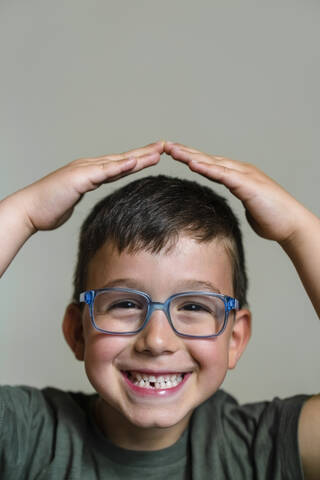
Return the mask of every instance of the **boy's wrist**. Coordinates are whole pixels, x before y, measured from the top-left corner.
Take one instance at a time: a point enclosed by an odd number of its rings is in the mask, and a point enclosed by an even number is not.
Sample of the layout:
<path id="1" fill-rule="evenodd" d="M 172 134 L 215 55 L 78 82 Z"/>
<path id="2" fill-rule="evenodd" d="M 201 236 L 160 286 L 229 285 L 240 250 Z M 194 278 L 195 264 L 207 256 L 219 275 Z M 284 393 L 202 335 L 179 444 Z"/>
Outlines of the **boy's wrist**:
<path id="1" fill-rule="evenodd" d="M 28 239 L 36 231 L 31 224 L 28 218 L 26 218 L 25 209 L 20 199 L 17 202 L 16 193 L 0 201 L 0 221 L 1 225 L 0 246 L 0 277 L 1 277 L 15 256 L 23 245 Z"/>
<path id="2" fill-rule="evenodd" d="M 301 209 L 295 216 L 294 220 L 295 226 L 291 233 L 284 239 L 279 242 L 280 246 L 287 252 L 292 251 L 296 248 L 298 248 L 307 241 L 310 236 L 314 234 L 320 234 L 320 220 L 318 217 L 301 205 Z"/>
<path id="3" fill-rule="evenodd" d="M 27 214 L 26 209 L 25 203 L 19 191 L 0 201 L 0 214 L 2 223 L 4 222 L 8 230 L 12 230 L 12 233 L 15 238 L 16 234 L 24 238 L 24 241 L 37 232 L 37 230 L 31 221 Z"/>

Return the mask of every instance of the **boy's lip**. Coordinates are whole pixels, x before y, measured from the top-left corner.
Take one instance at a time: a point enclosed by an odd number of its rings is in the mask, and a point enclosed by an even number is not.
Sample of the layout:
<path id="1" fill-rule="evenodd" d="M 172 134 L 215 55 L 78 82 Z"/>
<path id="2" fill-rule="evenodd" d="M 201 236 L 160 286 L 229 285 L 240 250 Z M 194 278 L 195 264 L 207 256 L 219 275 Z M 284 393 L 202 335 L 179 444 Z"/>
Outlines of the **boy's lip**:
<path id="1" fill-rule="evenodd" d="M 191 373 L 191 369 L 186 369 L 178 370 L 180 369 L 174 370 L 160 370 L 146 369 L 132 368 L 128 368 L 126 369 L 121 369 L 122 374 L 123 373 L 130 372 L 134 372 L 151 376 L 152 375 L 156 376 L 165 375 L 184 374 Z"/>

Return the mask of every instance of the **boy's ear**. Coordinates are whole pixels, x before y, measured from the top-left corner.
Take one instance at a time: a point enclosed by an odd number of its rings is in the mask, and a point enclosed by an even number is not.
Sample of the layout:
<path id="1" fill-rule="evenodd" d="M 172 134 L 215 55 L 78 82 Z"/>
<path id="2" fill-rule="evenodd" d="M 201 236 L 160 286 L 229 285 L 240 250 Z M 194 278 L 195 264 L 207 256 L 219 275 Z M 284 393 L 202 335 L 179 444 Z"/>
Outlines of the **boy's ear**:
<path id="1" fill-rule="evenodd" d="M 63 321 L 62 327 L 64 336 L 68 344 L 78 360 L 83 361 L 84 359 L 84 342 L 82 320 L 82 313 L 78 305 L 74 303 L 70 303 L 66 309 Z"/>
<path id="2" fill-rule="evenodd" d="M 229 349 L 228 368 L 233 369 L 236 367 L 237 363 L 245 349 L 251 336 L 251 312 L 246 309 L 242 309 L 235 312 L 235 317 L 230 338 Z"/>

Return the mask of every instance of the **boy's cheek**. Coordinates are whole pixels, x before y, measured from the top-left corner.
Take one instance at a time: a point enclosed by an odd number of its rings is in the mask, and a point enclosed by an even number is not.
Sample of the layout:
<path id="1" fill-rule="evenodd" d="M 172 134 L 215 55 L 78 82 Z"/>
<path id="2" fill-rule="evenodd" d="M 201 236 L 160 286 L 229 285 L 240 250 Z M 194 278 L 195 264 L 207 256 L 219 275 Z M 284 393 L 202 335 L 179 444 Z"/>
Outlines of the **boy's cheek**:
<path id="1" fill-rule="evenodd" d="M 104 334 L 97 332 L 86 338 L 85 359 L 86 362 L 93 362 L 96 364 L 107 367 L 108 365 L 112 365 L 117 358 L 120 353 L 126 348 L 128 343 L 126 338 L 117 337 Z"/>
<path id="2" fill-rule="evenodd" d="M 201 341 L 197 341 L 197 344 L 189 348 L 190 353 L 198 365 L 197 380 L 202 386 L 203 389 L 207 385 L 209 393 L 211 394 L 218 389 L 226 375 L 228 368 L 228 350 L 226 342 L 219 342 L 220 338 L 213 339 Z"/>
<path id="3" fill-rule="evenodd" d="M 98 333 L 87 339 L 84 361 L 86 374 L 90 382 L 98 393 L 104 393 L 111 388 L 115 391 L 117 390 L 118 374 L 115 363 L 118 356 L 123 350 L 124 346 L 124 342 L 122 338 L 118 339 L 114 337 Z"/>

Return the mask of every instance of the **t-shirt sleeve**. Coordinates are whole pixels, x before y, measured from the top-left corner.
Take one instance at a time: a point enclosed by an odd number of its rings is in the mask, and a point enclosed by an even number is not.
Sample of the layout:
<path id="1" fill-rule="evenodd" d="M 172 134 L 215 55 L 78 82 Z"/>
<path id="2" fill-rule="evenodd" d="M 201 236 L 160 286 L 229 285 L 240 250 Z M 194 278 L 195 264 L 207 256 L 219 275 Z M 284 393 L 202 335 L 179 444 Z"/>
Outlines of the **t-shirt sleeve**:
<path id="1" fill-rule="evenodd" d="M 207 453 L 206 457 L 209 469 L 212 476 L 219 474 L 221 478 L 237 478 L 237 480 L 264 480 L 268 479 L 277 480 L 304 480 L 298 446 L 298 425 L 301 409 L 304 403 L 309 397 L 305 395 L 299 395 L 283 400 L 276 398 L 269 402 L 262 402 L 240 405 L 229 395 L 220 390 L 200 408 L 193 420 L 192 429 L 196 439 L 202 437 L 203 445 Z"/>
<path id="2" fill-rule="evenodd" d="M 53 413 L 43 397 L 40 390 L 30 387 L 24 387 L 0 386 L 0 477 L 7 480 L 25 478 L 26 472 L 30 472 L 35 469 L 37 464 L 42 465 L 50 462 L 51 454 L 51 443 L 44 440 L 52 428 L 53 423 Z"/>
<path id="3" fill-rule="evenodd" d="M 297 479 L 303 480 L 303 475 L 298 444 L 298 425 L 300 413 L 303 404 L 307 397 L 298 395 L 291 398 L 282 400 L 277 398 L 270 402 L 263 402 L 244 405 L 236 409 L 231 409 L 225 413 L 225 422 L 230 424 L 230 436 L 232 430 L 240 430 L 242 423 L 243 428 L 247 428 L 248 436 L 246 439 L 246 447 L 252 459 L 252 463 L 256 478 L 290 479 L 291 480 Z"/>

